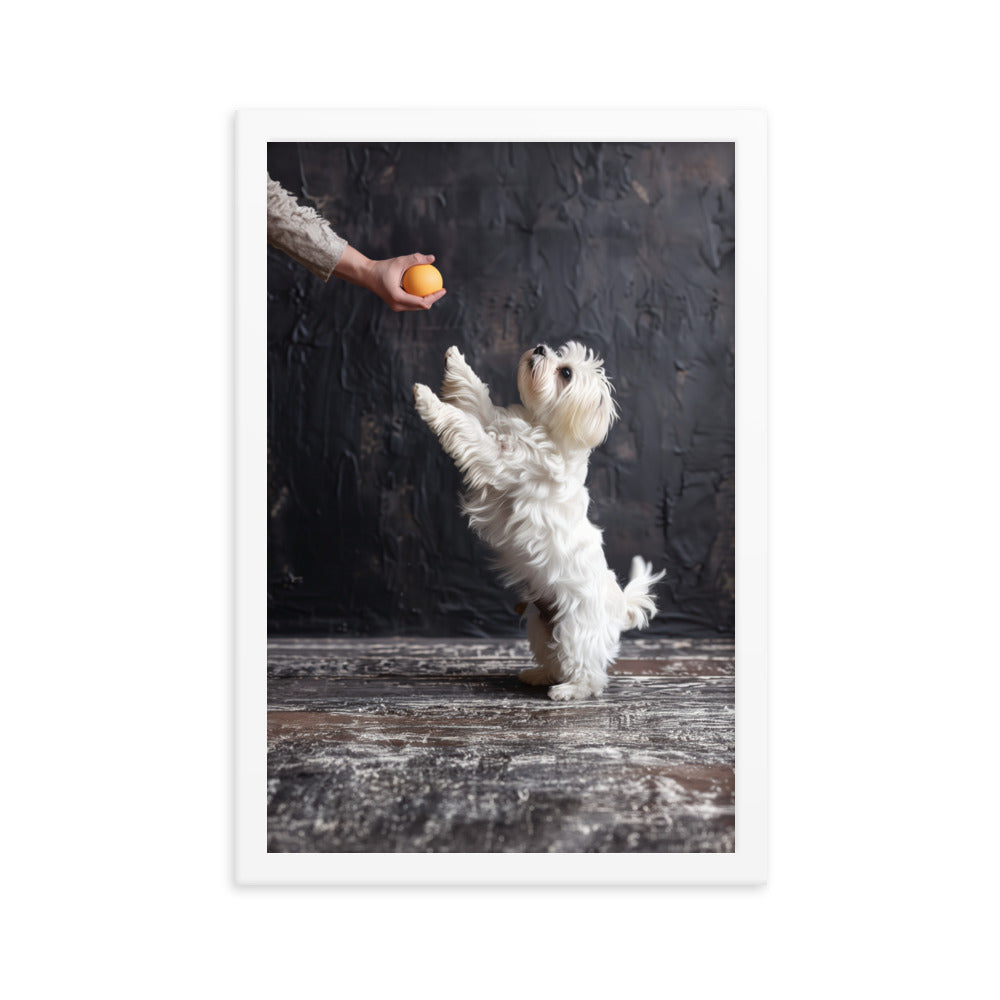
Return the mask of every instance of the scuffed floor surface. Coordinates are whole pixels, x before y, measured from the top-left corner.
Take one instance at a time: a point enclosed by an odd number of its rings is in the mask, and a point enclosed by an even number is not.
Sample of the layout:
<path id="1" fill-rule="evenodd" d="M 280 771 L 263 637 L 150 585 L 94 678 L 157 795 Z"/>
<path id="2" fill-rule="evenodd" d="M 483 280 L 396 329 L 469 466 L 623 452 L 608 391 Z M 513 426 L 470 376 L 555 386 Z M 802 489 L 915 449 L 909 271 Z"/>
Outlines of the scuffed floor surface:
<path id="1" fill-rule="evenodd" d="M 268 851 L 277 852 L 729 852 L 734 851 L 734 654 L 731 640 L 626 639 L 607 692 L 597 701 L 558 703 L 518 680 L 517 671 L 532 664 L 525 640 L 273 640 L 269 641 L 268 720 Z"/>

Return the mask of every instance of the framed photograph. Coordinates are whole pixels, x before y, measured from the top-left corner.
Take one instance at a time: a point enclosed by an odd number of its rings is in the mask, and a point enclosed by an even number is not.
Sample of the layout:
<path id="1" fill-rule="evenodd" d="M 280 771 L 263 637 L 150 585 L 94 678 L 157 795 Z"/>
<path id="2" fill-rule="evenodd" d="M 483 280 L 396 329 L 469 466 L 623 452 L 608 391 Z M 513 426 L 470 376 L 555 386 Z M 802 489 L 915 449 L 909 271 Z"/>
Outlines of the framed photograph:
<path id="1" fill-rule="evenodd" d="M 242 884 L 758 884 L 767 880 L 766 526 L 766 119 L 762 112 L 640 109 L 339 110 L 239 112 L 236 117 L 235 869 Z"/>

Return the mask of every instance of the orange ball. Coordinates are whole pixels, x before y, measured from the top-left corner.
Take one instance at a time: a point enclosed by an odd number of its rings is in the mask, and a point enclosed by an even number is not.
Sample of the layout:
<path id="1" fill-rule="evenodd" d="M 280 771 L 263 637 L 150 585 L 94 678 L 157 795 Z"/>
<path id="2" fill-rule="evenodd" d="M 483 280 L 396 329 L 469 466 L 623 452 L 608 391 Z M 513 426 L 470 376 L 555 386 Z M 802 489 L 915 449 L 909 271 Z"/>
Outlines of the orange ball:
<path id="1" fill-rule="evenodd" d="M 401 286 L 407 293 L 421 297 L 425 297 L 443 288 L 443 279 L 437 268 L 429 264 L 420 264 L 409 267 L 404 273 Z"/>

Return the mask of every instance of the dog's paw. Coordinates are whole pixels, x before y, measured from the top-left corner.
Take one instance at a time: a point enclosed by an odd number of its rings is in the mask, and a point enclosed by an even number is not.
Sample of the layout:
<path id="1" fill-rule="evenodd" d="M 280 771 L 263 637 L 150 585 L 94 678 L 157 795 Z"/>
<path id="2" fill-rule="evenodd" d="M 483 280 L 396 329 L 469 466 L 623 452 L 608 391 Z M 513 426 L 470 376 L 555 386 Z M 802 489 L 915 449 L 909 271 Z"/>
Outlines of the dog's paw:
<path id="1" fill-rule="evenodd" d="M 529 685 L 549 685 L 553 683 L 554 679 L 550 671 L 545 667 L 537 666 L 531 668 L 527 668 L 519 672 L 519 676 L 520 680 Z"/>
<path id="2" fill-rule="evenodd" d="M 548 691 L 548 697 L 555 701 L 562 701 L 581 700 L 589 697 L 595 692 L 588 686 L 570 682 L 566 682 L 552 685 Z"/>
<path id="3" fill-rule="evenodd" d="M 427 386 L 423 384 L 418 383 L 413 385 L 413 396 L 415 405 L 418 412 L 424 419 L 428 419 L 433 413 L 438 402 L 437 398 L 431 389 Z"/>
<path id="4" fill-rule="evenodd" d="M 462 353 L 457 346 L 450 346 L 446 352 L 445 357 L 445 364 L 444 385 L 446 389 L 451 386 L 456 387 L 476 380 L 475 374 L 466 361 Z"/>

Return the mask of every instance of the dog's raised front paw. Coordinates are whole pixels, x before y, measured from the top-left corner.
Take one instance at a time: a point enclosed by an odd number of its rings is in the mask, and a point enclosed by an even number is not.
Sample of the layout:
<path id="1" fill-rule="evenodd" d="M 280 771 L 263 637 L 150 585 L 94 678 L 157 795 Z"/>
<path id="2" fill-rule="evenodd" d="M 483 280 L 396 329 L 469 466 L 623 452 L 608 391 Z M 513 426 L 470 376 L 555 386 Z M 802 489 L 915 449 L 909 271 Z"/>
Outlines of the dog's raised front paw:
<path id="1" fill-rule="evenodd" d="M 445 359 L 444 389 L 453 388 L 470 383 L 475 383 L 477 379 L 473 371 L 466 361 L 462 353 L 457 346 L 450 346 L 446 352 Z"/>
<path id="2" fill-rule="evenodd" d="M 416 408 L 419 414 L 426 420 L 432 415 L 439 402 L 432 390 L 428 386 L 418 383 L 413 385 L 413 395 Z"/>

